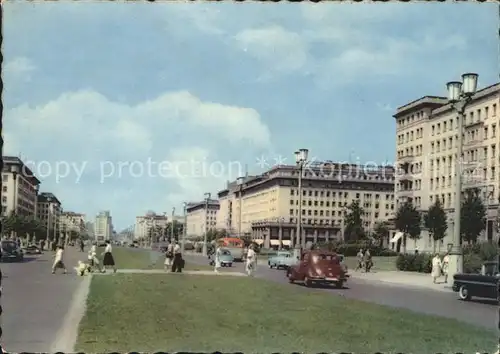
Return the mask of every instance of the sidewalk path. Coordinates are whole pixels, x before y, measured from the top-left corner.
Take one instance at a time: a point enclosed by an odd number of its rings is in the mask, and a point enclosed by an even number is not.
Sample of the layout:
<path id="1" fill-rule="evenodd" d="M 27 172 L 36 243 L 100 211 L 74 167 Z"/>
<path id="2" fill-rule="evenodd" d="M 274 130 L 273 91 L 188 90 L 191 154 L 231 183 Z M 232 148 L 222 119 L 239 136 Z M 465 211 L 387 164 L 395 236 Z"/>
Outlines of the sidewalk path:
<path id="1" fill-rule="evenodd" d="M 438 284 L 433 283 L 430 274 L 419 273 L 415 272 L 389 271 L 378 271 L 376 272 L 371 272 L 367 273 L 361 272 L 354 272 L 350 273 L 352 278 L 375 282 L 381 282 L 397 286 L 413 288 L 417 287 L 418 288 L 444 292 L 451 292 L 452 283 L 449 280 L 448 284 L 444 283 L 444 278 L 438 279 Z"/>
<path id="2" fill-rule="evenodd" d="M 51 274 L 51 269 L 53 258 L 53 252 L 46 252 L 42 255 L 36 256 L 27 255 L 24 263 L 2 263 L 0 266 L 4 275 L 2 303 L 4 311 L 2 315 L 3 323 L 3 346 L 10 352 L 50 352 L 52 344 L 55 340 L 70 306 L 74 293 L 82 279 L 73 274 L 73 268 L 79 259 L 85 259 L 87 253 L 80 253 L 72 248 L 68 248 L 65 253 L 65 261 L 69 274 Z"/>
<path id="3" fill-rule="evenodd" d="M 116 274 L 157 274 L 174 275 L 180 275 L 184 274 L 193 275 L 215 275 L 222 276 L 246 276 L 246 274 L 239 272 L 226 272 L 220 271 L 218 274 L 213 271 L 184 271 L 181 273 L 173 272 L 175 273 L 169 272 L 165 272 L 164 270 L 156 269 L 118 269 Z M 111 275 L 115 274 L 115 273 L 109 271 L 105 273 L 92 273 L 92 275 L 100 276 Z"/>

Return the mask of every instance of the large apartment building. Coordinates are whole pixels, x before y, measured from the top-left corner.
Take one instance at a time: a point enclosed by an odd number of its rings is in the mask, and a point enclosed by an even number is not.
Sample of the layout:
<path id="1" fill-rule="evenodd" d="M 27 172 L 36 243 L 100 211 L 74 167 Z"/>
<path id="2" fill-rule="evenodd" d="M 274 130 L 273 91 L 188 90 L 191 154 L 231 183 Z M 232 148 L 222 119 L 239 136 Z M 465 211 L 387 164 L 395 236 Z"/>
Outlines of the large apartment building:
<path id="1" fill-rule="evenodd" d="M 134 240 L 144 239 L 148 238 L 152 230 L 157 230 L 158 228 L 165 229 L 170 219 L 165 214 L 159 215 L 151 211 L 142 216 L 136 216 L 136 221 L 134 227 Z"/>
<path id="2" fill-rule="evenodd" d="M 445 97 L 431 96 L 424 96 L 397 109 L 395 114 L 397 135 L 396 144 L 397 165 L 399 169 L 396 179 L 395 191 L 398 204 L 409 199 L 420 210 L 424 212 L 437 200 L 441 202 L 448 214 L 448 226 L 447 235 L 440 245 L 446 247 L 451 242 L 454 226 L 452 222 L 454 201 L 456 197 L 454 191 L 455 179 L 455 166 L 457 155 L 458 123 L 457 113 Z M 463 127 L 463 161 L 461 175 L 463 179 L 463 188 L 479 188 L 488 208 L 488 219 L 486 231 L 482 237 L 489 240 L 498 239 L 495 231 L 495 222 L 500 194 L 499 182 L 500 162 L 500 100 L 500 83 L 493 85 L 477 91 L 465 111 L 466 118 Z M 416 243 L 408 242 L 407 249 L 433 250 L 433 245 L 430 235 L 424 231 L 420 240 Z"/>
<path id="3" fill-rule="evenodd" d="M 43 192 L 38 195 L 37 202 L 37 217 L 42 225 L 44 225 L 48 233 L 47 235 L 49 239 L 53 239 L 54 240 L 60 237 L 61 228 L 60 219 L 62 212 L 61 202 L 59 200 L 53 193 L 47 192 Z"/>
<path id="4" fill-rule="evenodd" d="M 37 213 L 37 198 L 40 182 L 33 173 L 24 163 L 19 157 L 3 156 L 3 160 L 4 166 L 2 172 L 2 216 L 6 216 L 14 212 L 29 217 L 35 217 Z"/>
<path id="5" fill-rule="evenodd" d="M 61 229 L 65 232 L 75 232 L 79 234 L 85 232 L 85 214 L 77 213 L 68 211 L 66 212 L 62 212 L 60 217 L 60 221 Z"/>
<path id="6" fill-rule="evenodd" d="M 101 242 L 107 240 L 111 240 L 113 233 L 113 228 L 112 219 L 110 211 L 100 211 L 96 216 L 94 226 L 94 232 L 95 240 Z"/>
<path id="7" fill-rule="evenodd" d="M 217 228 L 217 216 L 219 209 L 219 201 L 210 199 L 198 202 L 188 203 L 186 207 L 186 236 L 189 238 L 200 237 L 210 230 Z"/>
<path id="8" fill-rule="evenodd" d="M 326 162 L 313 164 L 305 168 L 302 179 L 302 198 L 301 216 L 302 232 L 308 243 L 343 238 L 345 208 L 355 200 L 359 201 L 364 211 L 363 221 L 366 230 L 372 230 L 376 222 L 389 220 L 395 211 L 394 198 L 394 168 L 387 166 L 366 166 Z M 220 208 L 217 215 L 217 224 L 219 228 L 225 228 L 231 231 L 240 229 L 240 206 L 241 208 L 241 233 L 250 234 L 255 241 L 265 247 L 276 246 L 292 246 L 297 242 L 296 231 L 299 209 L 299 198 L 298 183 L 299 171 L 296 166 L 277 166 L 258 176 L 245 178 L 242 183 L 229 183 L 227 188 L 218 193 Z"/>

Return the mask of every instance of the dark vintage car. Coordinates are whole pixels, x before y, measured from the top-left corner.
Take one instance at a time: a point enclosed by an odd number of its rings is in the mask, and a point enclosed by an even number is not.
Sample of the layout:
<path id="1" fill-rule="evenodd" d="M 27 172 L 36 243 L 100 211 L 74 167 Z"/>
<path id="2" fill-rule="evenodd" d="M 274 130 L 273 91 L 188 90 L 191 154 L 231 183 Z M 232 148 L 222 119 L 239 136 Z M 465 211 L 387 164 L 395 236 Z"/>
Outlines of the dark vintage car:
<path id="1" fill-rule="evenodd" d="M 24 257 L 24 254 L 22 250 L 15 241 L 9 240 L 3 240 L 0 245 L 1 249 L 1 258 L 2 262 L 19 262 L 23 261 Z"/>
<path id="2" fill-rule="evenodd" d="M 469 300 L 473 297 L 478 297 L 492 299 L 497 299 L 497 289 L 500 278 L 499 264 L 496 262 L 490 261 L 492 262 L 485 262 L 482 267 L 481 273 L 475 274 L 469 274 L 463 273 L 455 274 L 452 289 L 457 292 L 460 299 L 465 301 Z"/>
<path id="3" fill-rule="evenodd" d="M 30 245 L 24 248 L 24 253 L 27 254 L 42 254 L 42 252 L 40 248 L 38 246 L 34 245 Z"/>
<path id="4" fill-rule="evenodd" d="M 310 287 L 316 284 L 325 285 L 333 285 L 338 288 L 342 288 L 348 277 L 346 270 L 342 264 L 339 255 L 333 252 L 320 250 L 311 250 L 302 253 L 300 262 L 296 265 L 289 267 L 286 273 L 290 283 L 299 282 L 303 282 L 305 286 Z"/>

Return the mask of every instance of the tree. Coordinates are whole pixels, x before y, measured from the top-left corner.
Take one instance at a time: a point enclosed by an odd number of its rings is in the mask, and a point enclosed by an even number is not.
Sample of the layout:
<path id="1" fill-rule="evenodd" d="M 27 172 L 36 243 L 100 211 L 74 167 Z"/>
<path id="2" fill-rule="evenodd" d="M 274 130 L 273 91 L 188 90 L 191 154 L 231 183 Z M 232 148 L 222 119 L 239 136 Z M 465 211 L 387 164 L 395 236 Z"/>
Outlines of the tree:
<path id="1" fill-rule="evenodd" d="M 383 221 L 376 223 L 373 231 L 372 236 L 377 242 L 379 247 L 382 247 L 383 243 L 383 240 L 389 236 L 389 227 L 387 222 Z"/>
<path id="2" fill-rule="evenodd" d="M 440 250 L 441 240 L 443 240 L 446 234 L 446 231 L 448 227 L 447 222 L 447 217 L 445 212 L 439 200 L 435 200 L 437 201 L 431 206 L 429 208 L 428 212 L 424 216 L 424 225 L 428 230 L 433 240 L 433 251 L 436 252 L 436 243 L 438 243 L 438 250 Z"/>
<path id="3" fill-rule="evenodd" d="M 347 206 L 345 211 L 347 212 L 344 219 L 345 224 L 344 235 L 344 240 L 347 242 L 352 242 L 357 241 L 366 237 L 365 231 L 363 227 L 363 222 L 362 217 L 365 211 L 361 208 L 359 200 L 355 200 L 348 206 Z"/>
<path id="4" fill-rule="evenodd" d="M 402 241 L 403 243 L 403 251 L 406 252 L 406 242 L 408 237 L 416 242 L 416 240 L 420 238 L 421 226 L 420 227 L 421 219 L 421 215 L 415 207 L 410 201 L 408 201 L 401 205 L 397 212 L 395 219 L 395 225 L 398 230 L 403 233 Z"/>
<path id="5" fill-rule="evenodd" d="M 476 243 L 477 239 L 480 234 L 486 227 L 486 208 L 481 198 L 479 189 L 470 189 L 466 191 L 466 195 L 461 207 L 461 223 L 460 223 L 461 239 L 471 244 Z"/>

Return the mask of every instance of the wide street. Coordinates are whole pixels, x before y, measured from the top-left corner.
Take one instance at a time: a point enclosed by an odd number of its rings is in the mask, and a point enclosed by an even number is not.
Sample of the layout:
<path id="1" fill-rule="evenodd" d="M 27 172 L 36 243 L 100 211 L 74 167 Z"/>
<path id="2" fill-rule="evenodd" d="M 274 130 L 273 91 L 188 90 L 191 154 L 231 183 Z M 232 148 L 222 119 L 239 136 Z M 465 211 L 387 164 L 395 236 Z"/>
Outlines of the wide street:
<path id="1" fill-rule="evenodd" d="M 4 263 L 0 264 L 1 269 L 4 276 L 3 284 L 2 305 L 4 311 L 2 315 L 3 327 L 2 346 L 10 352 L 50 352 L 52 343 L 55 341 L 57 333 L 60 329 L 73 297 L 73 294 L 82 278 L 75 276 L 73 269 L 68 269 L 69 274 L 51 274 L 52 252 L 47 252 L 40 256 L 27 255 L 24 263 Z M 74 250 L 66 251 L 65 258 L 68 268 L 75 266 L 80 255 Z"/>
<path id="2" fill-rule="evenodd" d="M 496 308 L 492 303 L 482 303 L 478 301 L 463 302 L 458 300 L 456 294 L 452 292 L 442 292 L 431 290 L 390 285 L 382 282 L 351 278 L 347 285 L 348 289 L 339 290 L 335 289 L 322 289 L 322 290 L 338 296 L 376 303 L 393 307 L 404 308 L 417 312 L 451 318 L 476 325 L 491 329 L 496 328 L 497 315 Z M 259 260 L 256 276 L 276 282 L 289 284 L 283 270 L 269 269 L 265 260 Z M 207 264 L 206 258 L 198 255 L 185 255 L 186 261 L 201 264 Z M 234 263 L 232 268 L 223 268 L 222 271 L 238 271 L 242 272 L 244 268 L 242 263 Z M 294 284 L 289 286 L 299 290 L 307 290 L 307 288 Z"/>

